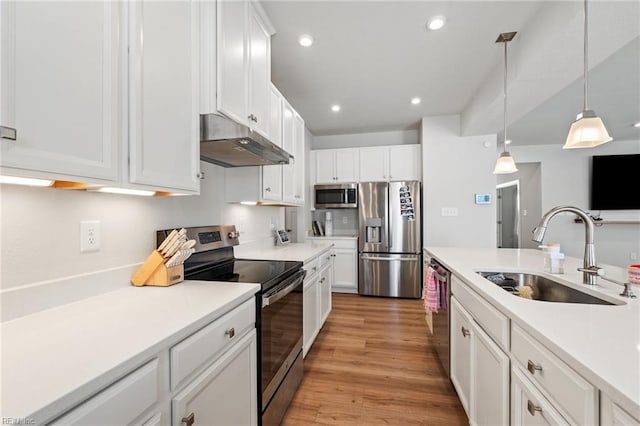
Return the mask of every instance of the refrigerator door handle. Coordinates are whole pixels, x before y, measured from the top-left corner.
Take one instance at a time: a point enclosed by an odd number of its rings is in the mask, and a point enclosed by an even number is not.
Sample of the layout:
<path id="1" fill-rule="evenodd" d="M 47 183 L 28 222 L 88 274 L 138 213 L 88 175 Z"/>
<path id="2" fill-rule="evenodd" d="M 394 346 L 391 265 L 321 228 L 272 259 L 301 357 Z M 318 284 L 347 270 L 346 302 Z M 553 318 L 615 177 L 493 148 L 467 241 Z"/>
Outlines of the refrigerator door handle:
<path id="1" fill-rule="evenodd" d="M 387 251 L 391 251 L 392 243 L 392 233 L 391 229 L 392 227 L 390 221 L 390 209 L 389 205 L 390 201 L 390 188 L 388 184 L 386 186 L 386 192 L 385 197 L 386 195 L 385 206 L 385 212 L 387 231 Z"/>
<path id="2" fill-rule="evenodd" d="M 368 260 L 391 261 L 419 261 L 419 255 L 415 254 L 405 255 L 396 255 L 396 257 L 371 256 L 365 254 L 361 254 L 361 258 L 364 260 Z"/>

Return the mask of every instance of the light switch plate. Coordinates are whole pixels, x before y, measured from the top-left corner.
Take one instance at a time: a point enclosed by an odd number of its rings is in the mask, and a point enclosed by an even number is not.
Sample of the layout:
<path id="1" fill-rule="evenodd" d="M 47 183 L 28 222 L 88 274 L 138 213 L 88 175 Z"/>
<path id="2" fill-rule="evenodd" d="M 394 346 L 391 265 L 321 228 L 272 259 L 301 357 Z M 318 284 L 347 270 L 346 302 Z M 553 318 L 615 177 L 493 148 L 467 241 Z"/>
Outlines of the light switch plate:
<path id="1" fill-rule="evenodd" d="M 441 215 L 447 217 L 459 216 L 458 215 L 458 208 L 454 207 L 443 207 L 441 211 Z"/>

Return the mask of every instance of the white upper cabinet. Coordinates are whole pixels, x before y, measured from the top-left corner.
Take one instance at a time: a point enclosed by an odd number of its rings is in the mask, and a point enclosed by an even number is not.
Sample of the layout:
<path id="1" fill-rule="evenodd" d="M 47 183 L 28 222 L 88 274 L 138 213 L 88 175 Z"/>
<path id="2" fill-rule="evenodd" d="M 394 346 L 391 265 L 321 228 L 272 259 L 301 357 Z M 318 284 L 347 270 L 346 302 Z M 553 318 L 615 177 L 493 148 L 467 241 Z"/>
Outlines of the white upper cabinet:
<path id="1" fill-rule="evenodd" d="M 196 2 L 169 1 L 165 2 L 4 2 L 0 3 L 2 26 L 2 82 L 0 122 L 4 129 L 2 143 L 2 174 L 76 181 L 113 186 L 193 194 L 199 192 L 199 123 L 198 119 L 199 65 L 199 10 Z M 16 129 L 16 139 L 12 140 L 12 129 Z"/>
<path id="2" fill-rule="evenodd" d="M 129 2 L 130 20 L 130 57 L 129 62 L 130 84 L 129 133 L 130 180 L 133 183 L 159 188 L 171 188 L 191 192 L 199 192 L 199 111 L 198 107 L 199 93 L 199 11 L 197 2 L 168 1 L 164 2 Z"/>
<path id="3" fill-rule="evenodd" d="M 288 102 L 284 98 L 283 100 L 282 148 L 287 152 L 295 156 L 295 141 L 294 120 L 295 114 L 294 110 Z M 283 165 L 283 201 L 289 203 L 296 203 L 295 192 L 297 188 L 294 181 L 295 177 L 295 166 L 294 162 L 291 162 L 287 165 Z"/>
<path id="4" fill-rule="evenodd" d="M 282 148 L 282 138 L 283 100 L 283 96 L 275 86 L 273 83 L 269 83 L 269 118 L 268 130 L 270 141 Z"/>
<path id="5" fill-rule="evenodd" d="M 315 171 L 316 169 L 315 183 L 320 184 L 343 183 L 358 182 L 358 148 L 346 148 L 344 149 L 333 149 L 319 150 L 315 151 Z"/>
<path id="6" fill-rule="evenodd" d="M 294 199 L 296 204 L 304 204 L 305 182 L 305 129 L 304 120 L 296 111 L 294 117 L 294 151 L 293 155 L 295 156 L 294 163 Z"/>
<path id="7" fill-rule="evenodd" d="M 273 165 L 269 166 L 262 166 L 262 198 L 266 201 L 282 201 L 283 197 L 283 184 L 282 180 L 283 166 L 279 165 Z M 270 84 L 269 120 L 268 127 L 270 138 L 272 142 L 281 147 L 282 145 L 282 107 L 283 97 L 274 85 Z"/>
<path id="8" fill-rule="evenodd" d="M 413 145 L 400 145 L 360 148 L 360 181 L 364 182 L 369 181 L 389 181 L 412 180 L 420 180 L 420 145 L 417 144 Z"/>
<path id="9" fill-rule="evenodd" d="M 270 61 L 270 39 L 271 33 L 264 14 L 257 3 L 244 0 L 242 1 L 217 1 L 217 75 L 216 106 L 217 110 L 239 123 L 244 124 L 268 138 L 269 125 Z"/>
<path id="10" fill-rule="evenodd" d="M 39 2 L 1 1 L 0 5 L 1 53 L 0 124 L 3 128 L 0 157 L 3 173 L 16 175 L 74 180 L 114 181 L 118 179 L 118 151 L 123 137 L 121 111 L 123 100 L 122 85 L 127 82 L 123 74 L 124 28 L 124 4 L 119 2 Z"/>

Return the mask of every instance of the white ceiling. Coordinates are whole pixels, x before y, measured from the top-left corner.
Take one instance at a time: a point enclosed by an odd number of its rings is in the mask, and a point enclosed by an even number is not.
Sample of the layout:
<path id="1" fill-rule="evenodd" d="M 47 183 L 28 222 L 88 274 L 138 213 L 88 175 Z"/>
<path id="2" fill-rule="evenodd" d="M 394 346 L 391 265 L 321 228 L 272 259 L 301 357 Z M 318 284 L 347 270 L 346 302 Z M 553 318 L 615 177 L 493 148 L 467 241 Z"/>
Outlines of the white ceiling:
<path id="1" fill-rule="evenodd" d="M 514 144 L 551 143 L 565 138 L 568 127 L 582 107 L 582 2 L 545 0 L 531 1 L 350 1 L 262 0 L 263 5 L 276 31 L 272 38 L 272 81 L 300 114 L 313 135 L 357 133 L 417 128 L 421 117 L 446 114 L 462 114 L 464 134 L 499 133 L 503 127 L 503 45 L 494 43 L 500 32 L 519 31 L 509 46 L 509 93 L 510 125 L 508 133 Z M 593 46 L 590 63 L 597 64 L 590 75 L 590 105 L 606 122 L 613 137 L 640 137 L 640 130 L 629 125 L 640 120 L 640 50 L 638 40 L 640 33 L 639 1 L 591 0 L 590 5 L 590 42 Z M 440 31 L 426 30 L 427 19 L 438 14 L 447 16 L 447 25 Z M 311 34 L 316 40 L 311 48 L 302 48 L 297 41 L 300 34 Z M 417 96 L 423 100 L 419 106 L 410 105 L 410 99 Z M 337 114 L 330 110 L 331 104 L 341 104 L 342 110 Z M 624 47 L 619 55 L 612 54 Z"/>

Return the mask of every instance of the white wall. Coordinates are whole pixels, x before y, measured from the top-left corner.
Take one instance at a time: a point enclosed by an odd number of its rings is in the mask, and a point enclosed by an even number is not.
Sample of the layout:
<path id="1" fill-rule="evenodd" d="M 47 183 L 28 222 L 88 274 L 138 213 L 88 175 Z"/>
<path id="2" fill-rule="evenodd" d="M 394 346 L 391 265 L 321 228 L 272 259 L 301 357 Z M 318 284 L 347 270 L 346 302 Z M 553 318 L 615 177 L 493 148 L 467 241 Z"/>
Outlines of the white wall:
<path id="1" fill-rule="evenodd" d="M 279 207 L 233 205 L 224 203 L 224 168 L 203 162 L 201 168 L 207 175 L 202 183 L 200 196 L 173 197 L 141 197 L 5 185 L 0 186 L 1 235 L 0 290 L 33 283 L 114 268 L 142 262 L 155 246 L 155 231 L 159 229 L 220 224 L 236 224 L 241 233 L 240 243 L 264 241 L 273 237 L 269 225 L 273 221 L 281 228 L 284 224 L 284 209 Z M 101 250 L 96 253 L 79 253 L 79 224 L 81 220 L 101 220 Z"/>
<path id="2" fill-rule="evenodd" d="M 460 115 L 454 115 L 423 117 L 421 126 L 423 181 L 423 246 L 496 247 L 496 210 L 495 203 L 487 205 L 475 205 L 475 193 L 495 194 L 496 179 L 493 173 L 496 157 L 496 134 L 460 137 Z M 443 217 L 440 210 L 444 207 L 454 207 L 458 209 L 458 217 Z"/>
<path id="3" fill-rule="evenodd" d="M 416 144 L 420 143 L 419 134 L 419 130 L 410 130 L 392 131 L 369 133 L 345 134 L 318 136 L 313 136 L 311 149 L 329 149 L 353 147 L 380 146 L 389 145 Z"/>
<path id="4" fill-rule="evenodd" d="M 591 156 L 640 153 L 640 141 L 614 141 L 592 149 L 563 150 L 560 144 L 546 145 L 513 146 L 509 148 L 516 162 L 541 162 L 542 208 L 543 213 L 556 206 L 563 205 L 570 205 L 589 211 L 589 168 Z M 598 262 L 624 267 L 633 262 L 632 253 L 640 257 L 640 224 L 606 224 L 595 228 L 595 238 L 596 257 Z M 584 225 L 573 223 L 574 215 L 562 214 L 551 220 L 544 241 L 558 241 L 566 255 L 582 258 L 584 250 Z M 635 210 L 627 211 L 601 211 L 603 219 L 640 220 L 640 211 Z M 629 196 L 637 196 L 638 182 L 622 182 L 618 190 L 628 192 Z"/>

